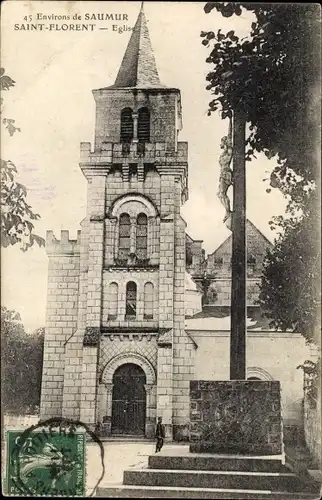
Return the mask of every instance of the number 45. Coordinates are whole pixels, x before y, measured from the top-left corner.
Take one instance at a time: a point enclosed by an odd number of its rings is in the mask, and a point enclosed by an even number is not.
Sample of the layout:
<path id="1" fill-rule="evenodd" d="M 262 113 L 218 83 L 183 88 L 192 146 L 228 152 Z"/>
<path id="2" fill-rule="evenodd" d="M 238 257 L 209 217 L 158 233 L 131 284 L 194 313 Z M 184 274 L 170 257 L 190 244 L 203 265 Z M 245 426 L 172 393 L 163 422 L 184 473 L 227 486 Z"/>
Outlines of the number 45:
<path id="1" fill-rule="evenodd" d="M 24 21 L 32 21 L 32 15 L 27 15 L 29 16 L 25 16 L 24 19 L 23 17 Z"/>

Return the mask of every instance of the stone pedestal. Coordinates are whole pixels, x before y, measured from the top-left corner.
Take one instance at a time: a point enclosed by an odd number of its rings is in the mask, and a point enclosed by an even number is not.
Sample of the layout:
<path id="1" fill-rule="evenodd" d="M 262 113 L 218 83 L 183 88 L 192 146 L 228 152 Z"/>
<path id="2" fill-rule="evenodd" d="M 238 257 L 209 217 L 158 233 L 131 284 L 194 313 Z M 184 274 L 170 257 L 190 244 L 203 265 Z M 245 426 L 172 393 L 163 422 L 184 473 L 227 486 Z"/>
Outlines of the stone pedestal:
<path id="1" fill-rule="evenodd" d="M 277 455 L 282 453 L 282 425 L 280 395 L 280 383 L 276 381 L 246 381 L 235 380 L 231 381 L 190 381 L 190 452 L 197 453 L 216 453 L 262 455 Z"/>

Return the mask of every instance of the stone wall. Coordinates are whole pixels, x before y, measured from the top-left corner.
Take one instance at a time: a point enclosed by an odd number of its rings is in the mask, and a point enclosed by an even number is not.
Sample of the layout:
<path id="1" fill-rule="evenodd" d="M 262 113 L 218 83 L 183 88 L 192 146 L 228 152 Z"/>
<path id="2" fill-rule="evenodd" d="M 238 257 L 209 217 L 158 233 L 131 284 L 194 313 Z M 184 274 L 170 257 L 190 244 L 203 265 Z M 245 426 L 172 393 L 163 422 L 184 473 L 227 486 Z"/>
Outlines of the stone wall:
<path id="1" fill-rule="evenodd" d="M 159 277 L 158 270 L 129 270 L 127 273 L 122 270 L 111 270 L 103 270 L 103 285 L 102 308 L 102 326 L 116 327 L 123 326 L 129 327 L 131 326 L 135 328 L 140 327 L 147 327 L 156 328 L 158 325 L 158 289 Z M 130 281 L 136 282 L 137 288 L 137 315 L 135 320 L 131 321 L 126 321 L 125 316 L 126 290 L 126 284 Z M 144 319 L 144 285 L 147 283 L 152 283 L 154 288 L 153 301 L 154 304 L 153 319 Z M 110 283 L 117 283 L 118 287 L 118 313 L 114 321 L 109 319 L 109 308 L 108 295 Z"/>
<path id="2" fill-rule="evenodd" d="M 77 314 L 79 279 L 79 241 L 69 240 L 68 231 L 62 231 L 61 240 L 57 240 L 50 231 L 47 235 L 46 248 L 49 256 L 48 273 L 47 303 L 42 382 L 41 397 L 41 420 L 62 415 L 63 392 L 65 361 L 65 344 L 74 333 L 77 327 Z"/>
<path id="3" fill-rule="evenodd" d="M 198 381 L 190 381 L 190 452 L 199 452 L 270 455 L 282 454 L 282 426 L 280 396 L 280 384 L 276 381 Z"/>
<path id="4" fill-rule="evenodd" d="M 207 305 L 226 306 L 230 307 L 231 301 L 231 277 L 221 278 L 212 279 L 206 294 L 204 298 L 204 304 Z M 259 290 L 260 278 L 252 278 L 248 277 L 246 285 L 246 295 L 247 305 L 251 306 L 255 305 L 259 295 Z"/>
<path id="5" fill-rule="evenodd" d="M 248 257 L 247 273 L 248 277 L 261 276 L 263 263 L 267 248 L 271 247 L 272 245 L 262 233 L 247 219 L 246 227 L 247 235 L 247 259 Z M 214 274 L 218 277 L 230 276 L 231 272 L 232 240 L 232 235 L 230 235 L 214 252 L 207 257 L 207 272 L 209 275 Z M 249 257 L 253 257 L 256 261 L 251 261 Z"/>
<path id="6" fill-rule="evenodd" d="M 173 348 L 173 438 L 178 441 L 187 439 L 189 430 L 189 382 L 194 376 L 194 366 L 195 346 L 192 340 L 187 335 L 184 328 L 185 322 L 185 223 L 180 216 L 179 208 L 177 206 L 175 224 L 176 229 L 175 238 L 175 264 L 174 287 L 174 325 Z M 179 189 L 178 182 L 175 189 Z"/>
<path id="7" fill-rule="evenodd" d="M 107 177 L 106 202 L 107 210 L 118 197 L 131 193 L 139 193 L 143 196 L 147 196 L 159 209 L 160 205 L 160 185 L 161 183 L 160 176 L 156 169 L 152 167 L 145 168 L 144 177 L 144 182 L 139 180 L 137 177 L 132 178 L 127 182 L 123 182 L 122 173 L 121 169 L 111 169 L 111 170 Z"/>
<path id="8" fill-rule="evenodd" d="M 173 148 L 177 137 L 177 101 L 179 92 L 174 89 L 146 90 L 142 91 L 138 90 L 120 90 L 100 89 L 93 91 L 96 103 L 95 149 L 99 150 L 102 144 L 107 141 L 117 143 L 120 141 L 120 118 L 122 109 L 129 107 L 136 113 L 140 107 L 148 107 L 150 111 L 151 123 L 150 139 L 152 143 L 157 142 L 162 142 L 166 141 Z"/>
<path id="9" fill-rule="evenodd" d="M 304 338 L 299 334 L 276 332 L 264 332 L 248 331 L 246 343 L 247 363 L 247 376 L 254 376 L 263 380 L 278 380 L 281 384 L 281 390 L 283 421 L 285 425 L 294 426 L 302 425 L 303 420 L 302 411 L 303 385 L 302 372 L 295 368 L 310 357 L 310 352 Z M 229 361 L 230 357 L 229 348 L 230 342 L 229 331 L 201 331 L 202 325 L 200 325 L 200 331 L 187 330 L 189 334 L 195 341 L 197 345 L 195 352 L 195 378 L 202 380 L 229 380 Z"/>

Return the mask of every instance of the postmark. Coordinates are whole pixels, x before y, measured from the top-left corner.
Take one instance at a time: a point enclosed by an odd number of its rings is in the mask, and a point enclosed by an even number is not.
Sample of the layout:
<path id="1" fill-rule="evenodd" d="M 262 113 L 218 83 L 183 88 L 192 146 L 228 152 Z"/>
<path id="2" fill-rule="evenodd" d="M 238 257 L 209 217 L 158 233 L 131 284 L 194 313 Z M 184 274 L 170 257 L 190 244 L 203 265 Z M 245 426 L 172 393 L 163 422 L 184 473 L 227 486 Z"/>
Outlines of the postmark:
<path id="1" fill-rule="evenodd" d="M 19 430 L 8 430 L 6 434 L 6 470 L 5 493 L 9 496 L 74 497 L 84 497 L 86 492 L 86 439 L 90 438 L 99 445 L 101 455 L 102 471 L 101 479 L 104 474 L 104 450 L 102 444 L 93 432 L 84 424 L 80 422 L 58 418 L 53 418 L 39 423 L 23 431 Z M 88 497 L 92 496 L 96 490 L 97 485 Z"/>

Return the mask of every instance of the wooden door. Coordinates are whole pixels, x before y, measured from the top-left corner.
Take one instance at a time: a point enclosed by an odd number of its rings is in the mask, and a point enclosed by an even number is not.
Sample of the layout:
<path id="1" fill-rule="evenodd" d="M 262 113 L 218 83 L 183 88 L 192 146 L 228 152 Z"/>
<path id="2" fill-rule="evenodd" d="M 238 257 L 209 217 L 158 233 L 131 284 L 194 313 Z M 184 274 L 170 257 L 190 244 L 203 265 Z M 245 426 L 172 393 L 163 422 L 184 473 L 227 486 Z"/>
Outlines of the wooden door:
<path id="1" fill-rule="evenodd" d="M 116 370 L 113 379 L 112 412 L 112 433 L 117 434 L 144 435 L 145 429 L 146 401 L 146 394 L 145 389 L 146 377 L 144 372 L 138 365 L 132 364 L 124 364 Z"/>

